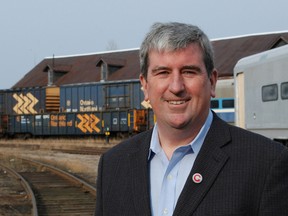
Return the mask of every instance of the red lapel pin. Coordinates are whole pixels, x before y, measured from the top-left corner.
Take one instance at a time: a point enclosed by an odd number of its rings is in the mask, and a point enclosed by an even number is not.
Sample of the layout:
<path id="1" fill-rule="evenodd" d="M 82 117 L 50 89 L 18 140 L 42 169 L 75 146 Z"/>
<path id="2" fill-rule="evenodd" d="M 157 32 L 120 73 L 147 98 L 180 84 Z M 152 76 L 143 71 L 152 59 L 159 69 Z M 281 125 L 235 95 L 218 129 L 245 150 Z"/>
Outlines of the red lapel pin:
<path id="1" fill-rule="evenodd" d="M 193 174 L 192 178 L 193 182 L 198 184 L 202 182 L 203 178 L 201 174 L 200 173 L 196 173 L 194 174 Z"/>

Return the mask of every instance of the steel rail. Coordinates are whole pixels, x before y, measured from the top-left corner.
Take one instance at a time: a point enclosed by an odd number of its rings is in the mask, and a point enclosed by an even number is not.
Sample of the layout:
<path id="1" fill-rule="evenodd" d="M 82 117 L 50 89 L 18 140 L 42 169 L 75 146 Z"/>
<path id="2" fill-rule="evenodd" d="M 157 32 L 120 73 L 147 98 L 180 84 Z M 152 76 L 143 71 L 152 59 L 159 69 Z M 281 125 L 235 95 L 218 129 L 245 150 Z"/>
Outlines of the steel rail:
<path id="1" fill-rule="evenodd" d="M 90 184 L 75 176 L 67 172 L 53 166 L 37 161 L 24 158 L 22 158 L 20 159 L 29 163 L 35 164 L 35 165 L 43 167 L 51 171 L 52 172 L 56 173 L 61 176 L 72 182 L 79 184 L 80 182 L 81 187 L 88 191 L 95 196 L 96 196 L 96 188 Z"/>
<path id="2" fill-rule="evenodd" d="M 21 175 L 14 170 L 5 166 L 1 164 L 0 165 L 4 171 L 5 169 L 11 175 L 15 177 L 16 179 L 20 181 L 20 183 L 24 188 L 28 195 L 29 196 L 30 196 L 32 204 L 32 215 L 34 216 L 38 216 L 37 204 L 36 199 L 34 193 L 29 184 Z"/>

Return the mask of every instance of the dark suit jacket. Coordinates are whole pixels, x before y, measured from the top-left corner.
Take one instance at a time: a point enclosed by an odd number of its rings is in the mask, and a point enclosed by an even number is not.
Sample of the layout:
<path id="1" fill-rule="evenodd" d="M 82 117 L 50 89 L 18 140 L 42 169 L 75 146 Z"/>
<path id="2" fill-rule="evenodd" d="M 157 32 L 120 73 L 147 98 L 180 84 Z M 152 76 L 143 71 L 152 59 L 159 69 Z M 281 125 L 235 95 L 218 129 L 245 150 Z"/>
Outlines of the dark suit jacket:
<path id="1" fill-rule="evenodd" d="M 181 216 L 196 215 L 201 216 L 210 215 L 216 216 L 224 215 L 228 216 L 243 215 L 266 215 L 273 216 L 288 215 L 288 152 L 287 148 L 266 138 L 229 125 L 214 115 L 214 119 L 211 126 L 177 203 L 174 215 Z M 96 216 L 146 216 L 151 215 L 149 187 L 149 164 L 147 160 L 152 131 L 151 130 L 135 136 L 120 144 L 107 152 L 101 157 L 98 169 L 97 189 Z M 200 173 L 203 177 L 203 181 L 199 184 L 193 183 L 192 178 L 193 173 Z"/>

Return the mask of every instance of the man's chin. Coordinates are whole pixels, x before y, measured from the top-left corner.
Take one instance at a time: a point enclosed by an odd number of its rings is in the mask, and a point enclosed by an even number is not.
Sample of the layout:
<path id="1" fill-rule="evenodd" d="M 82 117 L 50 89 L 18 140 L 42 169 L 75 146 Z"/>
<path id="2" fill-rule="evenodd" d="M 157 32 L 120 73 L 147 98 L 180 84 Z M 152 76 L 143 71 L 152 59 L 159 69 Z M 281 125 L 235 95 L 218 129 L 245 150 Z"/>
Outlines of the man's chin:
<path id="1" fill-rule="evenodd" d="M 183 122 L 170 122 L 170 126 L 174 129 L 182 130 L 186 128 L 187 126 L 187 122 L 185 121 Z"/>

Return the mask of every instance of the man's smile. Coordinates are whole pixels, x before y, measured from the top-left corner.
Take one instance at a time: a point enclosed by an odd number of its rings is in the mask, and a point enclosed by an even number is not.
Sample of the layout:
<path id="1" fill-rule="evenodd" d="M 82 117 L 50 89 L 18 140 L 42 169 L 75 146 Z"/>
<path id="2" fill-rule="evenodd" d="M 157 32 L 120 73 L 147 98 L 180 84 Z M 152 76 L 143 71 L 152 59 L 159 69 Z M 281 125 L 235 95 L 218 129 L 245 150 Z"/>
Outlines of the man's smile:
<path id="1" fill-rule="evenodd" d="M 167 101 L 168 103 L 174 105 L 178 105 L 186 103 L 188 101 L 183 100 L 181 101 Z"/>

